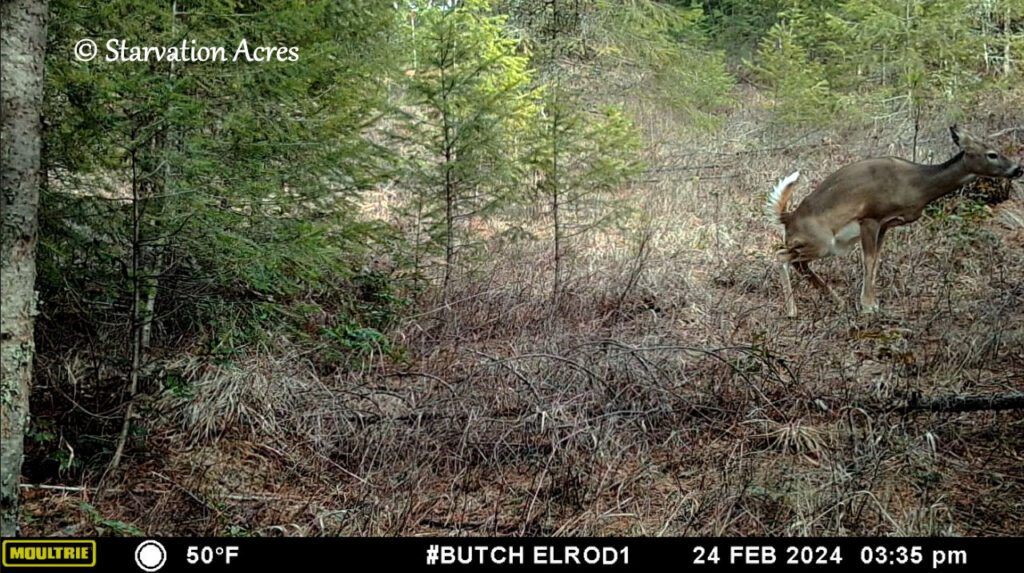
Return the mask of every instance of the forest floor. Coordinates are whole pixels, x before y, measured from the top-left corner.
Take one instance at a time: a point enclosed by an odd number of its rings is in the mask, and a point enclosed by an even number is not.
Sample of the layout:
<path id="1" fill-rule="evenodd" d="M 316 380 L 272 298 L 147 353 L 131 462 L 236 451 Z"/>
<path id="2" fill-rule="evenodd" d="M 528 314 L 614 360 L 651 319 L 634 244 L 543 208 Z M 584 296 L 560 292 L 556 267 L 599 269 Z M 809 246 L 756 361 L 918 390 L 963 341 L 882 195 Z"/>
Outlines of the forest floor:
<path id="1" fill-rule="evenodd" d="M 455 283 L 445 304 L 427 301 L 393 333 L 405 356 L 400 362 L 371 355 L 361 370 L 325 374 L 287 343 L 218 368 L 185 356 L 175 366 L 192 380 L 199 396 L 188 404 L 164 395 L 149 404 L 165 421 L 128 459 L 124 477 L 109 490 L 26 489 L 27 535 L 147 532 L 152 535 L 1024 535 L 1024 415 L 1020 411 L 955 413 L 902 412 L 909 396 L 1024 393 L 1024 187 L 1018 181 L 1010 199 L 990 208 L 955 197 L 941 203 L 921 221 L 888 233 L 878 279 L 881 314 L 859 316 L 860 252 L 821 262 L 815 268 L 848 303 L 842 310 L 803 281 L 794 282 L 800 316 L 786 320 L 772 254 L 782 237 L 763 213 L 764 197 L 774 181 L 798 168 L 805 174 L 796 201 L 834 169 L 859 157 L 892 154 L 910 158 L 908 147 L 886 145 L 894 133 L 858 133 L 782 146 L 736 143 L 747 126 L 739 120 L 707 147 L 694 142 L 651 148 L 648 178 L 631 190 L 646 213 L 645 232 L 627 240 L 609 232 L 577 245 L 570 281 L 558 304 L 551 303 L 549 253 L 539 248 L 492 244 L 488 272 Z M 943 162 L 953 150 L 942 125 L 922 131 L 918 161 Z"/>

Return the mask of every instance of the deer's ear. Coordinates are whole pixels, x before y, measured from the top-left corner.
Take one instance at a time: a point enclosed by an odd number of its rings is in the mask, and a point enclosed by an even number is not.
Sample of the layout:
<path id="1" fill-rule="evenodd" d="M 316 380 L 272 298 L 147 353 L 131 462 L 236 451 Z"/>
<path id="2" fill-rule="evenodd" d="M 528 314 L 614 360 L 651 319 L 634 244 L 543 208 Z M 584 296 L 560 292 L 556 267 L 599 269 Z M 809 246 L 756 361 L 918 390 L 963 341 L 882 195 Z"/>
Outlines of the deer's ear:
<path id="1" fill-rule="evenodd" d="M 978 141 L 968 133 L 960 131 L 956 125 L 950 127 L 950 133 L 955 144 L 960 148 L 966 150 L 978 145 Z"/>

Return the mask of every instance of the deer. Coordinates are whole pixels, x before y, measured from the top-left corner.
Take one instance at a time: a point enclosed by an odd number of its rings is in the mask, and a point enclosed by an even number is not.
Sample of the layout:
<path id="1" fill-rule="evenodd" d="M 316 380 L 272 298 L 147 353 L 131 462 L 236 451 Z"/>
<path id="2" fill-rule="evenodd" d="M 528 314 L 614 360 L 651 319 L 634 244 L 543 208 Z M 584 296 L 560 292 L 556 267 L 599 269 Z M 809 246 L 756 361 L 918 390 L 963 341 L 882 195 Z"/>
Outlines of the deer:
<path id="1" fill-rule="evenodd" d="M 861 314 L 872 314 L 879 311 L 875 290 L 875 279 L 883 240 L 888 229 L 914 222 L 921 217 L 926 206 L 979 176 L 987 177 L 1018 178 L 1024 175 L 1024 167 L 999 153 L 986 141 L 961 132 L 955 124 L 949 128 L 953 142 L 960 151 L 942 164 L 925 165 L 890 156 L 865 159 L 847 165 L 827 176 L 792 212 L 786 209 L 801 172 L 795 172 L 779 180 L 767 197 L 766 212 L 782 226 L 784 246 L 775 253 L 783 287 L 787 316 L 793 319 L 797 314 L 791 282 L 791 267 L 795 269 L 842 308 L 846 305 L 809 265 L 813 261 L 831 256 L 842 256 L 848 253 L 859 239 L 862 251 L 863 281 L 860 296 Z"/>

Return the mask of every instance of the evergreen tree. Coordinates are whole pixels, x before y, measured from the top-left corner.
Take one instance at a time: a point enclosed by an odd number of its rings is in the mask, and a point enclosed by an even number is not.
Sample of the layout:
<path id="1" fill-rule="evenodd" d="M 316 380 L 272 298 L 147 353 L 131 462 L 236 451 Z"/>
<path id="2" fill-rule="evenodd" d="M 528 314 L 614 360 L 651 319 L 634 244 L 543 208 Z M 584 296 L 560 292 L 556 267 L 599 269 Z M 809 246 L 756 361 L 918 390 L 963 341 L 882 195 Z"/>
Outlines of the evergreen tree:
<path id="1" fill-rule="evenodd" d="M 285 0 L 265 0 L 255 3 L 211 2 L 201 5 L 122 0 L 92 5 L 57 0 L 48 61 L 44 163 L 51 184 L 43 195 L 43 239 L 40 260 L 40 287 L 44 300 L 44 339 L 55 345 L 70 344 L 79 336 L 89 336 L 101 361 L 126 373 L 126 387 L 102 389 L 101 394 L 128 402 L 117 430 L 103 420 L 88 420 L 96 434 L 120 433 L 111 464 L 117 464 L 134 422 L 133 395 L 147 385 L 154 323 L 203 337 L 212 355 L 233 355 L 260 333 L 253 325 L 268 315 L 291 317 L 286 307 L 292 300 L 336 292 L 361 264 L 360 253 L 381 233 L 356 218 L 353 200 L 380 178 L 384 154 L 366 136 L 383 106 L 395 15 L 392 7 L 368 0 L 296 3 Z M 103 44 L 98 58 L 86 64 L 72 59 L 73 45 L 82 38 L 96 38 L 96 29 L 131 46 L 220 46 L 228 61 L 180 61 L 106 62 Z M 259 46 L 293 48 L 299 60 L 250 61 Z M 246 52 L 232 62 L 244 39 Z M 61 337 L 45 336 L 59 327 Z"/>
<path id="2" fill-rule="evenodd" d="M 579 1 L 573 0 L 529 0 L 522 2 L 506 2 L 513 26 L 522 31 L 542 78 L 546 81 L 550 72 L 562 87 L 580 93 L 589 90 L 588 99 L 606 98 L 605 101 L 630 102 L 633 113 L 642 108 L 666 108 L 682 114 L 696 127 L 707 128 L 717 124 L 717 113 L 730 104 L 733 79 L 726 69 L 724 53 L 710 48 L 705 31 L 704 14 L 699 6 L 679 6 L 648 0 L 625 2 L 610 0 Z"/>
<path id="3" fill-rule="evenodd" d="M 607 107 L 596 113 L 587 112 L 579 99 L 556 84 L 547 89 L 535 128 L 534 142 L 528 160 L 538 176 L 538 190 L 541 198 L 547 205 L 551 223 L 552 252 L 554 265 L 553 299 L 557 300 L 564 283 L 564 270 L 569 242 L 595 229 L 608 226 L 629 212 L 629 197 L 616 193 L 629 178 L 638 174 L 641 168 L 639 157 L 642 145 L 638 135 L 619 107 Z"/>
<path id="4" fill-rule="evenodd" d="M 444 253 L 443 288 L 447 291 L 470 220 L 483 218 L 508 201 L 517 190 L 516 179 L 519 170 L 517 134 L 532 117 L 535 96 L 529 88 L 528 59 L 516 53 L 517 41 L 508 34 L 503 16 L 492 16 L 485 0 L 470 0 L 438 6 L 432 5 L 412 10 L 408 31 L 411 38 L 411 60 L 405 88 L 408 95 L 401 114 L 399 140 L 409 147 L 406 182 L 413 194 L 410 203 L 416 222 L 416 250 Z"/>
<path id="5" fill-rule="evenodd" d="M 810 125 L 829 119 L 834 110 L 834 99 L 823 66 L 810 58 L 805 47 L 799 41 L 790 22 L 784 20 L 774 25 L 760 43 L 755 60 L 747 64 L 766 85 L 772 94 L 773 107 L 779 120 L 789 124 Z"/>

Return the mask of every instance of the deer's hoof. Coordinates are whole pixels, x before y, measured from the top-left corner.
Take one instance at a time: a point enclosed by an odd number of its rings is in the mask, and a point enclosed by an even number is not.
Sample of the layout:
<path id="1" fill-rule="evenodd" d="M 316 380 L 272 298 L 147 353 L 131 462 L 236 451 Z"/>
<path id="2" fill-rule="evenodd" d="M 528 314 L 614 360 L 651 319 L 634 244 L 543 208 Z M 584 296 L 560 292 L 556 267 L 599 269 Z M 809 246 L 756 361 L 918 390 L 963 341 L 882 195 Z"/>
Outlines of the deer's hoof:
<path id="1" fill-rule="evenodd" d="M 878 313 L 880 309 L 878 303 L 872 304 L 862 304 L 861 311 L 861 315 L 873 315 Z"/>

